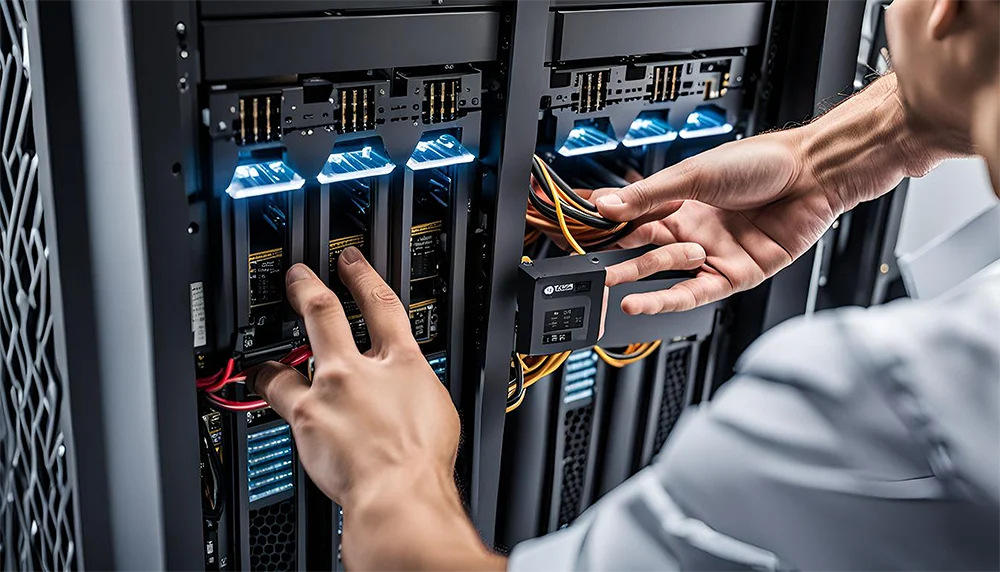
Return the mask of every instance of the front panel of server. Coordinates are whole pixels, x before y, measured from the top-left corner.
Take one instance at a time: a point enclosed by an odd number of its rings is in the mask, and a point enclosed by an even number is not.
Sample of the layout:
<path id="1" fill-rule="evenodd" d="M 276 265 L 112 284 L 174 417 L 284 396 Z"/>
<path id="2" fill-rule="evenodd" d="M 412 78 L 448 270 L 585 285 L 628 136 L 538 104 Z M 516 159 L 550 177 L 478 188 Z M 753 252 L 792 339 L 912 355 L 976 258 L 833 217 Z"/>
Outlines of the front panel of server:
<path id="1" fill-rule="evenodd" d="M 524 254 L 533 259 L 607 248 L 599 238 L 614 235 L 597 221 L 560 227 L 545 207 L 559 200 L 579 214 L 568 215 L 579 222 L 587 218 L 586 206 L 567 197 L 568 189 L 594 189 L 626 186 L 697 153 L 747 135 L 755 101 L 767 10 L 763 3 L 681 5 L 633 7 L 610 1 L 571 7 L 551 5 L 547 60 L 541 67 L 543 90 L 538 109 L 536 160 L 540 162 L 525 190 L 531 196 Z M 544 383 L 560 388 L 539 390 L 535 379 L 515 413 L 509 415 L 503 462 L 507 494 L 514 506 L 503 513 L 499 531 L 504 545 L 567 526 L 590 504 L 650 462 L 668 437 L 682 410 L 691 403 L 699 374 L 699 348 L 709 348 L 713 326 L 707 322 L 687 330 L 665 323 L 665 339 L 635 339 L 633 346 L 580 350 L 569 355 Z M 545 433 L 544 461 L 539 465 L 539 448 L 526 446 L 523 434 Z M 629 332 L 605 332 L 604 339 L 627 339 Z M 579 249 L 562 236 L 579 232 Z M 526 482 L 542 490 L 524 493 Z M 656 34 L 639 33 L 645 28 L 657 28 Z M 529 472 L 545 475 L 539 479 L 530 478 Z"/>
<path id="2" fill-rule="evenodd" d="M 462 60 L 462 53 L 481 54 L 483 49 L 456 50 L 452 61 L 430 53 L 425 64 L 403 41 L 396 56 L 382 58 L 387 65 L 352 69 L 346 53 L 327 70 L 296 71 L 302 63 L 290 48 L 286 61 L 277 56 L 270 64 L 295 72 L 207 80 L 197 88 L 204 128 L 199 141 L 204 189 L 190 200 L 196 279 L 191 290 L 192 320 L 199 389 L 206 569 L 300 570 L 305 569 L 342 569 L 339 542 L 344 514 L 313 486 L 298 462 L 290 427 L 246 388 L 239 372 L 267 360 L 279 360 L 310 374 L 311 362 L 306 331 L 285 296 L 285 272 L 295 263 L 306 263 L 341 299 L 358 349 L 365 352 L 372 344 L 360 308 L 338 276 L 338 258 L 349 246 L 358 248 L 408 307 L 413 334 L 435 373 L 458 401 L 466 341 L 464 301 L 469 212 L 481 178 L 479 160 L 484 84 L 495 83 L 497 64 L 480 59 Z M 205 21 L 205 77 L 213 77 L 213 61 L 247 62 L 221 50 L 212 40 L 237 25 L 277 34 L 297 20 L 227 20 Z M 458 18 L 442 16 L 448 27 L 483 29 L 498 22 L 495 12 L 471 12 Z M 386 26 L 387 19 L 357 17 L 354 28 Z M 305 18 L 306 23 L 341 25 L 339 21 Z M 411 64 L 394 68 L 393 57 Z"/>

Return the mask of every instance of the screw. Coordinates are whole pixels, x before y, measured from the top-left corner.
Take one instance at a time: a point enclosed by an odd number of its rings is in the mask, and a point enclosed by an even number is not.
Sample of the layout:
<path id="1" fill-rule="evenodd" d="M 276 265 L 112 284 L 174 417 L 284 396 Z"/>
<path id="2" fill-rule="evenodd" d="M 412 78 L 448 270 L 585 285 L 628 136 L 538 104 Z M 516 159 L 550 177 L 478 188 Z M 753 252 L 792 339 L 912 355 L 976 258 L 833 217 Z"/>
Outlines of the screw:
<path id="1" fill-rule="evenodd" d="M 185 34 L 186 32 L 186 25 L 182 22 L 177 22 L 175 29 L 178 34 Z"/>
<path id="2" fill-rule="evenodd" d="M 436 0 L 436 4 L 441 5 L 443 4 L 443 0 Z"/>
<path id="3" fill-rule="evenodd" d="M 313 130 L 311 129 L 310 128 L 307 132 L 307 135 L 311 135 L 313 134 Z"/>
<path id="4" fill-rule="evenodd" d="M 418 87 L 414 89 L 414 94 L 420 94 L 420 88 Z"/>
<path id="5" fill-rule="evenodd" d="M 840 225 L 839 220 L 835 221 L 834 221 L 832 225 L 832 229 L 838 229 Z"/>
<path id="6" fill-rule="evenodd" d="M 231 114 L 235 114 L 236 112 L 236 107 L 234 106 L 230 106 L 229 110 Z"/>
<path id="7" fill-rule="evenodd" d="M 225 131 L 227 127 L 225 121 L 219 121 L 218 125 L 218 129 L 221 131 Z"/>
<path id="8" fill-rule="evenodd" d="M 180 54 L 181 59 L 187 59 L 189 56 L 189 54 L 187 50 L 181 50 L 179 56 Z"/>
<path id="9" fill-rule="evenodd" d="M 419 125 L 417 121 L 413 121 L 413 126 L 417 126 Z"/>
<path id="10" fill-rule="evenodd" d="M 473 98 L 472 101 L 472 105 L 478 105 L 479 103 L 479 102 L 478 98 Z"/>
<path id="11" fill-rule="evenodd" d="M 380 88 L 379 91 L 379 95 L 385 96 L 386 92 L 384 88 Z"/>
<path id="12" fill-rule="evenodd" d="M 884 263 L 880 265 L 879 270 L 881 274 L 887 274 L 889 271 L 889 265 L 885 263 Z"/>
<path id="13" fill-rule="evenodd" d="M 296 106 L 294 105 L 292 105 L 291 108 L 291 110 L 294 110 L 292 111 L 296 110 Z"/>

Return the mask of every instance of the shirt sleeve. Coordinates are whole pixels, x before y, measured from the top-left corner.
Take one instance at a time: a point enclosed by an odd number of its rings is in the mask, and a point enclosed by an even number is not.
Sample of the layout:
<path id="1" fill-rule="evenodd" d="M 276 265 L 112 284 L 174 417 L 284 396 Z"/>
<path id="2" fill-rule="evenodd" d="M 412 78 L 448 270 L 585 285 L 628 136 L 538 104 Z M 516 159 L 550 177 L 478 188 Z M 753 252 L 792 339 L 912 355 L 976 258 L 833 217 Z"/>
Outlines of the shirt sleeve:
<path id="1" fill-rule="evenodd" d="M 983 507 L 959 496 L 935 475 L 924 446 L 913 437 L 913 430 L 899 414 L 900 403 L 887 393 L 885 378 L 895 376 L 893 359 L 873 358 L 853 329 L 864 326 L 865 313 L 857 310 L 783 324 L 760 339 L 742 358 L 735 376 L 711 402 L 686 412 L 655 462 L 595 504 L 566 530 L 515 546 L 508 566 L 513 570 L 541 570 L 938 569 L 998 569 L 996 539 L 1000 531 L 996 507 Z"/>

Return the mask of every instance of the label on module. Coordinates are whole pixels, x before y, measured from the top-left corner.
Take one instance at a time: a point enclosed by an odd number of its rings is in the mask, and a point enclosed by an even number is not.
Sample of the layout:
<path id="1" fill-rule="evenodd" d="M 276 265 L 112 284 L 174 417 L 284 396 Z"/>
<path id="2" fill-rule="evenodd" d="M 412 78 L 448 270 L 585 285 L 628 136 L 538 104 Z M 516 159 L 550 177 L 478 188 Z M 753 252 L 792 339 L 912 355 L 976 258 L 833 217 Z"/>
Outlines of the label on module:
<path id="1" fill-rule="evenodd" d="M 419 344 L 429 342 L 436 338 L 437 334 L 437 323 L 436 300 L 432 299 L 412 304 L 409 309 L 409 315 L 411 323 L 411 329 L 413 336 Z"/>
<path id="2" fill-rule="evenodd" d="M 353 338 L 360 351 L 366 351 L 370 346 L 370 339 L 365 320 L 357 303 L 352 298 L 342 299 L 342 304 L 349 323 Z"/>
<path id="3" fill-rule="evenodd" d="M 436 275 L 438 268 L 439 235 L 443 226 L 442 220 L 412 226 L 410 243 L 411 253 L 411 280 L 415 280 L 432 277 Z"/>
<path id="4" fill-rule="evenodd" d="M 202 282 L 195 282 L 190 284 L 191 325 L 194 347 L 206 346 L 207 340 L 206 316 L 204 294 L 204 287 Z"/>
<path id="5" fill-rule="evenodd" d="M 263 305 L 276 303 L 282 301 L 283 283 L 283 272 L 282 249 L 278 248 L 249 254 L 249 295 L 251 308 Z"/>

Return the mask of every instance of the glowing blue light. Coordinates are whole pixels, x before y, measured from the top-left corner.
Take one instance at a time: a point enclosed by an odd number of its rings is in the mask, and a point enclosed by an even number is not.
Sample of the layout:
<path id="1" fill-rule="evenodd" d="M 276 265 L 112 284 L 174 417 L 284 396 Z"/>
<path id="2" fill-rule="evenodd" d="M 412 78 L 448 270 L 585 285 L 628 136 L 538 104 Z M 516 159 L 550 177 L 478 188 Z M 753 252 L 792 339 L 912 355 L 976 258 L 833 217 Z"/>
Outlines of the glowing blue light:
<path id="1" fill-rule="evenodd" d="M 241 165 L 236 168 L 231 182 L 225 191 L 234 199 L 239 199 L 266 194 L 297 190 L 303 187 L 306 181 L 282 161 L 267 161 L 257 163 Z"/>
<path id="2" fill-rule="evenodd" d="M 684 127 L 680 132 L 680 137 L 684 139 L 690 139 L 725 134 L 732 132 L 734 128 L 731 124 L 727 123 L 724 112 L 719 111 L 709 108 L 698 109 L 689 114 Z"/>
<path id="3" fill-rule="evenodd" d="M 621 144 L 628 147 L 635 147 L 672 141 L 677 138 L 677 131 L 670 126 L 667 122 L 659 118 L 651 117 L 647 118 L 638 118 L 632 122 L 630 128 Z"/>
<path id="4" fill-rule="evenodd" d="M 567 157 L 594 153 L 612 150 L 618 147 L 618 142 L 604 132 L 592 126 L 586 125 L 572 128 L 565 142 L 558 152 L 561 155 Z"/>
<path id="5" fill-rule="evenodd" d="M 447 134 L 443 134 L 432 139 L 420 141 L 406 164 L 408 168 L 414 171 L 468 163 L 475 160 L 475 155 L 463 147 L 455 137 Z"/>
<path id="6" fill-rule="evenodd" d="M 334 153 L 329 156 L 323 169 L 317 177 L 319 183 L 324 184 L 385 175 L 390 173 L 394 170 L 395 166 L 385 155 L 373 150 L 371 146 L 367 146 L 361 149 L 353 151 Z"/>

